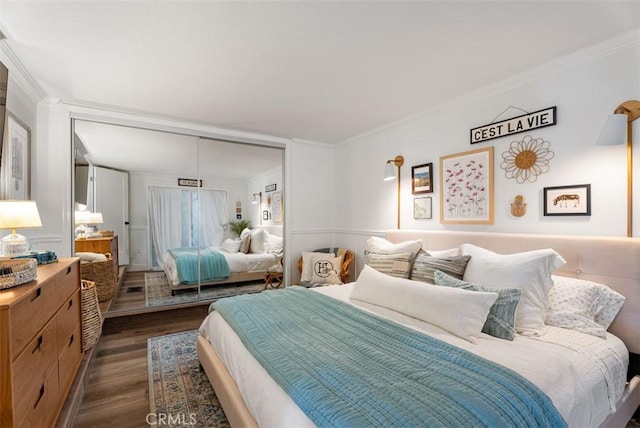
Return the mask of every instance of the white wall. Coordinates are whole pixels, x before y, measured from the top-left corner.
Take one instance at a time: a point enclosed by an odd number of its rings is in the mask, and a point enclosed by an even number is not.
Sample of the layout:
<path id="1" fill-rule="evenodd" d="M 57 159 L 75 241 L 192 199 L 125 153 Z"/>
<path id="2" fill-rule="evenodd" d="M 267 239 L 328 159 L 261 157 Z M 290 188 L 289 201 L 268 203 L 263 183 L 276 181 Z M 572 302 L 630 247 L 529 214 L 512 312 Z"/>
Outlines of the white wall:
<path id="1" fill-rule="evenodd" d="M 336 177 L 340 190 L 335 193 L 337 241 L 356 250 L 360 257 L 367 237 L 396 227 L 396 182 L 382 181 L 385 161 L 401 153 L 406 159 L 402 168 L 401 211 L 401 228 L 463 230 L 557 234 L 626 236 L 626 146 L 596 146 L 595 142 L 609 114 L 623 101 L 640 98 L 640 44 L 637 33 L 573 55 L 491 88 L 487 88 L 396 124 L 342 144 L 336 151 Z M 493 225 L 444 225 L 439 222 L 440 172 L 438 159 L 442 156 L 489 146 L 494 146 L 495 219 Z M 550 171 L 540 176 L 534 183 L 518 184 L 515 180 L 507 179 L 499 165 L 511 142 L 526 136 L 541 137 L 550 142 L 555 155 L 550 164 Z M 469 129 L 488 124 L 509 106 L 517 106 L 530 112 L 557 105 L 557 125 L 472 145 L 469 141 Z M 591 216 L 551 217 L 543 215 L 543 187 L 579 184 L 591 183 Z M 413 220 L 413 197 L 411 190 L 411 166 L 430 162 L 434 164 L 435 192 L 426 196 L 433 196 L 433 220 Z M 517 194 L 524 195 L 528 214 L 520 218 L 510 215 L 510 205 Z M 634 123 L 637 147 L 640 134 L 639 123 Z M 499 120 L 523 114 L 517 110 Z M 640 235 L 639 225 L 635 235 Z"/>

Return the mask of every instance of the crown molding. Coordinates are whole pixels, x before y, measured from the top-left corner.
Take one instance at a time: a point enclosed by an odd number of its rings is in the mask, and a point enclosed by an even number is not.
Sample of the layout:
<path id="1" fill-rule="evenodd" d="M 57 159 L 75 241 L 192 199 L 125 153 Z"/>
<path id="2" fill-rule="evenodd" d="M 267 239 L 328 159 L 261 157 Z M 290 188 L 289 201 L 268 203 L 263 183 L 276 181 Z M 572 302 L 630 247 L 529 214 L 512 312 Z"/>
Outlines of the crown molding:
<path id="1" fill-rule="evenodd" d="M 20 61 L 9 45 L 8 39 L 2 38 L 0 41 L 0 57 L 5 65 L 9 70 L 9 78 L 15 81 L 31 100 L 36 104 L 46 98 L 46 93 L 39 85 Z"/>
<path id="2" fill-rule="evenodd" d="M 635 48 L 640 48 L 640 29 L 627 32 L 615 37 L 569 54 L 520 74 L 493 84 L 481 88 L 393 122 L 346 139 L 336 144 L 335 147 L 344 147 L 362 140 L 414 121 L 431 113 L 456 106 L 460 104 L 469 102 L 503 93 L 555 74 L 584 63 L 592 62 L 619 52 Z"/>

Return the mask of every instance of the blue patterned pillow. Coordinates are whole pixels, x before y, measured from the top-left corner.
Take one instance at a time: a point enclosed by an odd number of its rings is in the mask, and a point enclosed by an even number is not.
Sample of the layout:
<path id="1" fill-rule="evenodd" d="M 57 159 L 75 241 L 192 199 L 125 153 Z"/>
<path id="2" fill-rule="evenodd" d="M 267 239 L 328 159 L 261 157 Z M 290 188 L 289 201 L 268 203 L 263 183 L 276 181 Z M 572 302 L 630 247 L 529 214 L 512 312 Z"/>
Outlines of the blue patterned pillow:
<path id="1" fill-rule="evenodd" d="M 434 276 L 436 285 L 461 288 L 473 291 L 493 292 L 499 294 L 496 302 L 492 305 L 482 330 L 485 333 L 495 337 L 512 341 L 515 335 L 515 314 L 517 306 L 520 300 L 522 291 L 517 288 L 507 288 L 491 287 L 467 282 L 450 276 L 440 271 L 435 271 Z"/>

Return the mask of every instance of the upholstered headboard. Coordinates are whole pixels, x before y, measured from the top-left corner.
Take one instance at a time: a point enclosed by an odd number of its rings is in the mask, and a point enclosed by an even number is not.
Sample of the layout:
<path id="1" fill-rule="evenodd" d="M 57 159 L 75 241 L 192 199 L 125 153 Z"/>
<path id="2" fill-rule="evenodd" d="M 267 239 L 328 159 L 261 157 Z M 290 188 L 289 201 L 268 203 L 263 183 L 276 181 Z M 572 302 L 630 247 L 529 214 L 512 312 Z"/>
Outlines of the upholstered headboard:
<path id="1" fill-rule="evenodd" d="M 470 243 L 502 254 L 506 254 L 545 248 L 552 248 L 563 256 L 568 263 L 555 274 L 598 282 L 607 285 L 626 297 L 623 307 L 608 331 L 622 339 L 631 353 L 640 353 L 640 239 L 634 238 L 545 235 L 444 231 L 398 230 L 386 231 L 386 239 L 395 243 L 411 239 L 422 239 L 424 249 L 440 250 L 454 248 L 464 243 Z"/>

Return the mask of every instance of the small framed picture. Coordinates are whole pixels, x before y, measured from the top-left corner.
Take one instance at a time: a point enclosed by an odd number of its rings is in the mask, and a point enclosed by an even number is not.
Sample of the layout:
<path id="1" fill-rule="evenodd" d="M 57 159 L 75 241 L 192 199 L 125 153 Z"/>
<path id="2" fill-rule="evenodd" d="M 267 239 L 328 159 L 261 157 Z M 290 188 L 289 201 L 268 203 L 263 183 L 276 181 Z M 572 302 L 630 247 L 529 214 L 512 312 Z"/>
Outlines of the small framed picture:
<path id="1" fill-rule="evenodd" d="M 543 216 L 591 216 L 590 191 L 590 184 L 582 184 L 580 185 L 550 187 L 543 188 L 543 199 L 544 205 Z"/>
<path id="2" fill-rule="evenodd" d="M 415 166 L 412 166 L 412 193 L 414 194 L 433 193 L 433 163 L 427 163 L 419 165 Z"/>
<path id="3" fill-rule="evenodd" d="M 418 198 L 414 198 L 414 219 L 432 219 L 432 197 L 420 197 Z"/>

